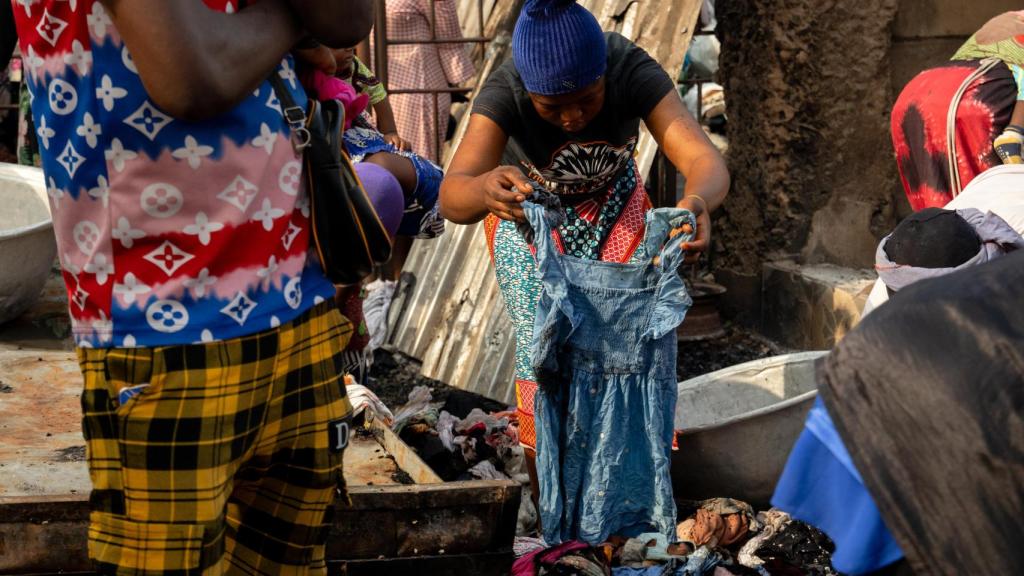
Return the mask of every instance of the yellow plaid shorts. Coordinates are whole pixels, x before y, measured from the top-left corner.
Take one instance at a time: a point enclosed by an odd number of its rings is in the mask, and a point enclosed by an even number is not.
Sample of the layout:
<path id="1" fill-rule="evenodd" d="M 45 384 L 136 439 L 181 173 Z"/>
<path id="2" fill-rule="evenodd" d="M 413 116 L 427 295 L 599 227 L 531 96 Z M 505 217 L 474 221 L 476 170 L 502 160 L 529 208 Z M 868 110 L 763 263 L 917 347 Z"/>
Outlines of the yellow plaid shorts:
<path id="1" fill-rule="evenodd" d="M 324 549 L 336 496 L 344 491 L 342 457 L 351 411 L 340 372 L 341 354 L 353 328 L 329 300 L 277 329 L 238 339 L 207 344 L 133 349 L 80 349 L 79 359 L 85 382 L 82 398 L 84 436 L 92 485 L 88 552 L 100 573 L 133 575 L 326 574 Z"/>

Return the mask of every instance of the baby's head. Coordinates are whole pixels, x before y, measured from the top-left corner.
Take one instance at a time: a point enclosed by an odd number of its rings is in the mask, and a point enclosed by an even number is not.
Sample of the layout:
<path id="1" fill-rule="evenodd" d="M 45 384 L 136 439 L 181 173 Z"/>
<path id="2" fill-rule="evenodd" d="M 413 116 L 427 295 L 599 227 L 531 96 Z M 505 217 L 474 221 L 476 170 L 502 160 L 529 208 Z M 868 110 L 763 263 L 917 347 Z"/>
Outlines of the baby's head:
<path id="1" fill-rule="evenodd" d="M 919 269 L 955 269 L 977 256 L 982 247 L 983 243 L 974 227 L 962 216 L 955 211 L 936 208 L 926 208 L 907 217 L 882 242 L 876 254 L 876 266 L 890 297 L 906 283 L 903 277 L 894 278 L 885 270 L 889 267 Z"/>
<path id="2" fill-rule="evenodd" d="M 883 248 L 890 261 L 899 265 L 923 268 L 956 268 L 977 255 L 982 246 L 982 242 L 973 226 L 955 211 L 936 208 L 926 208 L 909 216 L 899 223 L 885 243 Z"/>
<path id="3" fill-rule="evenodd" d="M 350 78 L 353 73 L 354 69 L 355 47 L 349 47 L 351 48 L 332 49 L 332 53 L 337 65 L 337 70 L 336 75 L 341 78 L 346 79 Z"/>

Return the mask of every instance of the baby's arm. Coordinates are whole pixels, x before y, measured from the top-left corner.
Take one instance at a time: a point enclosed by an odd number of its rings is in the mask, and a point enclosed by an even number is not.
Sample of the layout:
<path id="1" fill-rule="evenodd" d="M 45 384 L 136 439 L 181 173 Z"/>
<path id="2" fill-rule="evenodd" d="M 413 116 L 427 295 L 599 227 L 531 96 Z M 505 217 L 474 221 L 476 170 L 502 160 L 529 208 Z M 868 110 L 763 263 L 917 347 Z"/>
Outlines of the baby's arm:
<path id="1" fill-rule="evenodd" d="M 386 97 L 373 106 L 375 114 L 378 131 L 381 132 L 385 140 L 400 150 L 404 151 L 410 149 L 409 143 L 402 139 L 398 133 L 396 123 L 393 112 L 388 99 Z"/>

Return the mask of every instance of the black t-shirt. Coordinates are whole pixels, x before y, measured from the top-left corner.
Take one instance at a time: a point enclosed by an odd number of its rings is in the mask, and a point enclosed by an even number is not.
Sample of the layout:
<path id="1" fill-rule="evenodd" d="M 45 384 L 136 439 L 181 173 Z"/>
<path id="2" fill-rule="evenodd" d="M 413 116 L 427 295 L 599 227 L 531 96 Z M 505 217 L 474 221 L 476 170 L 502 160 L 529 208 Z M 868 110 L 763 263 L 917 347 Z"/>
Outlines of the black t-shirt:
<path id="1" fill-rule="evenodd" d="M 618 33 L 606 33 L 607 47 L 606 91 L 604 105 L 598 115 L 580 132 L 569 133 L 545 121 L 537 114 L 512 60 L 507 61 L 490 75 L 474 102 L 473 113 L 482 114 L 497 123 L 512 140 L 510 148 L 532 178 L 541 182 L 556 184 L 555 191 L 561 195 L 588 195 L 605 188 L 628 167 L 634 153 L 639 133 L 639 124 L 675 86 L 661 66 L 642 49 Z"/>

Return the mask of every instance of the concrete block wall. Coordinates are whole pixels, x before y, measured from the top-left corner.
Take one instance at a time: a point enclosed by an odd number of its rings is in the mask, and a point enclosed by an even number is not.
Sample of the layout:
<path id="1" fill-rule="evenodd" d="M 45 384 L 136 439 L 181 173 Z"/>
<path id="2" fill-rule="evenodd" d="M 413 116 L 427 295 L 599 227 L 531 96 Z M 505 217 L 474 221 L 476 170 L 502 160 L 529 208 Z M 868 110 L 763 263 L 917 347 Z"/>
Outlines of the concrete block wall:
<path id="1" fill-rule="evenodd" d="M 722 43 L 721 73 L 728 100 L 730 140 L 729 163 L 734 182 L 731 196 L 715 220 L 715 277 L 731 290 L 722 306 L 727 316 L 770 332 L 778 328 L 762 324 L 797 317 L 785 312 L 789 296 L 778 292 L 793 289 L 794 266 L 832 265 L 857 270 L 870 270 L 877 241 L 909 212 L 896 169 L 889 127 L 892 104 L 906 83 L 921 71 L 946 61 L 968 37 L 994 15 L 1023 7 L 1010 0 L 733 0 L 719 3 L 719 37 Z M 803 344 L 824 344 L 830 331 L 840 331 L 849 319 L 818 312 L 801 316 L 819 325 L 802 327 L 815 335 Z M 802 298 L 813 300 L 819 297 L 804 290 Z"/>
<path id="2" fill-rule="evenodd" d="M 859 322 L 863 307 L 874 283 L 874 274 L 867 271 L 849 269 L 827 264 L 801 266 L 791 261 L 780 261 L 767 264 L 763 268 L 762 319 L 764 335 L 789 348 L 800 350 L 816 350 L 829 349 Z"/>

